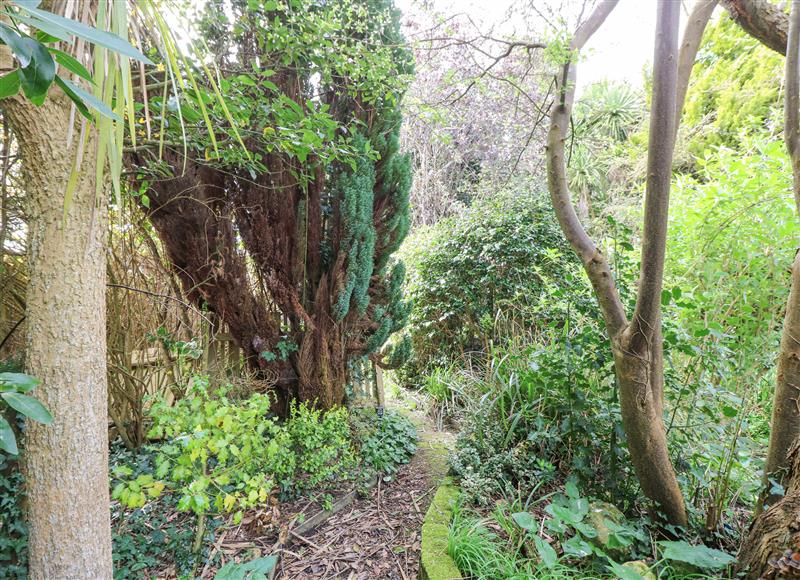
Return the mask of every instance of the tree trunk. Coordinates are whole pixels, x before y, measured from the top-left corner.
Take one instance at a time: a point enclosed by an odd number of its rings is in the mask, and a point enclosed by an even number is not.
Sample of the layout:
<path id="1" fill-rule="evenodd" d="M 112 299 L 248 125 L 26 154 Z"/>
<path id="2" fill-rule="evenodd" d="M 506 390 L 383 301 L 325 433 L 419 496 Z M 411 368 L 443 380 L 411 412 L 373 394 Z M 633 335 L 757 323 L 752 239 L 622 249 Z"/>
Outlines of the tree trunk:
<path id="1" fill-rule="evenodd" d="M 620 384 L 620 401 L 624 428 L 634 468 L 645 495 L 657 504 L 671 524 L 686 525 L 687 519 L 683 499 L 669 456 L 663 420 L 663 354 L 660 303 L 665 255 L 670 182 L 676 123 L 678 74 L 677 69 L 679 4 L 668 0 L 658 2 L 658 19 L 655 50 L 653 88 L 641 270 L 636 306 L 630 323 L 623 306 L 608 262 L 587 234 L 572 204 L 566 178 L 565 146 L 574 96 L 575 63 L 565 63 L 557 84 L 559 90 L 558 99 L 551 112 L 551 124 L 547 145 L 548 186 L 555 212 L 566 237 L 582 261 L 599 303 L 612 344 L 616 371 Z M 615 2 L 603 2 L 576 33 L 569 48 L 578 52 L 614 7 Z"/>
<path id="2" fill-rule="evenodd" d="M 770 494 L 771 479 L 783 485 L 788 481 L 791 463 L 787 455 L 800 434 L 800 339 L 800 254 L 796 253 L 792 268 L 791 287 L 786 309 L 778 363 L 771 424 L 770 441 L 764 471 L 764 491 L 756 507 L 756 515 L 760 514 L 764 503 L 773 503 L 780 498 L 780 494 Z M 800 54 L 800 3 L 796 0 L 792 2 L 787 44 L 785 70 L 784 137 L 791 162 L 793 175 L 793 191 L 797 214 L 800 218 Z"/>
<path id="3" fill-rule="evenodd" d="M 788 461 L 791 466 L 791 473 L 788 479 L 785 496 L 772 505 L 755 519 L 742 546 L 738 560 L 739 569 L 750 579 L 765 578 L 774 578 L 781 559 L 785 557 L 787 550 L 791 553 L 800 552 L 800 439 L 790 451 Z"/>
<path id="4" fill-rule="evenodd" d="M 74 195 L 65 213 L 65 187 L 74 163 L 80 130 L 70 131 L 70 102 L 60 90 L 54 90 L 42 107 L 35 107 L 20 97 L 2 102 L 19 142 L 29 213 L 29 278 L 27 300 L 27 372 L 43 381 L 35 393 L 55 418 L 50 426 L 27 422 L 23 454 L 29 512 L 29 577 L 33 579 L 112 578 L 110 517 L 108 471 L 108 435 L 105 308 L 106 241 L 106 199 L 96 198 L 95 175 L 96 142 L 91 128 Z M 71 144 L 67 142 L 69 133 L 74 133 Z"/>
<path id="5" fill-rule="evenodd" d="M 789 476 L 790 460 L 787 453 L 800 435 L 800 405 L 798 401 L 800 396 L 800 253 L 796 253 L 792 267 L 791 288 L 786 310 L 781 342 L 781 349 L 777 367 L 777 378 L 774 396 L 769 446 L 764 470 L 765 486 L 767 490 L 772 487 L 768 479 L 772 479 L 785 486 Z M 781 496 L 769 495 L 766 502 L 773 503 Z"/>

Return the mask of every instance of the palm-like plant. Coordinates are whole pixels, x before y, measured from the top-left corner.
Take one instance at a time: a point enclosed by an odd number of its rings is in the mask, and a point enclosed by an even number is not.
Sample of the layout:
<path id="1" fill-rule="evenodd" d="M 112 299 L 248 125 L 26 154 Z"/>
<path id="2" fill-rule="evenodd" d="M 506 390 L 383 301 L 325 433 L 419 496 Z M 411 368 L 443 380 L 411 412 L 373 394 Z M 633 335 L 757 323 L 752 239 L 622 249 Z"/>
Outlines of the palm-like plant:
<path id="1" fill-rule="evenodd" d="M 637 127 L 644 117 L 644 100 L 641 94 L 632 89 L 629 85 L 605 80 L 594 84 L 589 87 L 576 107 L 576 111 L 582 131 L 590 133 L 598 137 L 605 137 L 617 142 L 624 141 L 633 129 Z"/>

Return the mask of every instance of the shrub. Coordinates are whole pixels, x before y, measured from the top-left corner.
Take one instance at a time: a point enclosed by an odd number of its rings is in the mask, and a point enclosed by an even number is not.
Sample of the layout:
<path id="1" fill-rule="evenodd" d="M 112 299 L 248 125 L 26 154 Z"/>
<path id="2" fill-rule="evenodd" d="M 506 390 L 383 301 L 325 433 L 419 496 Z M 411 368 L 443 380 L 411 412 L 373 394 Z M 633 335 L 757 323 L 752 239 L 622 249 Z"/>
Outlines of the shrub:
<path id="1" fill-rule="evenodd" d="M 163 399 L 154 403 L 148 413 L 154 422 L 148 436 L 165 440 L 155 447 L 154 469 L 132 478 L 133 470 L 127 466 L 118 466 L 113 473 L 122 480 L 114 487 L 113 496 L 129 507 L 141 507 L 150 499 L 158 497 L 166 489 L 179 495 L 178 509 L 202 515 L 208 512 L 235 512 L 235 522 L 241 518 L 243 510 L 265 503 L 272 494 L 290 497 L 323 483 L 329 483 L 339 476 L 347 477 L 356 462 L 350 438 L 347 410 L 339 409 L 323 413 L 304 404 L 291 406 L 289 419 L 283 424 L 268 416 L 271 402 L 267 395 L 255 394 L 242 401 L 228 400 L 226 387 L 211 392 L 206 377 L 194 377 L 187 396 L 170 408 Z"/>
<path id="2" fill-rule="evenodd" d="M 425 370 L 438 366 L 444 366 L 467 353 L 486 352 L 491 341 L 529 333 L 566 318 L 567 301 L 551 299 L 560 290 L 571 295 L 571 303 L 587 302 L 590 297 L 578 263 L 565 241 L 547 200 L 541 194 L 521 194 L 508 190 L 476 202 L 462 214 L 446 220 L 416 235 L 405 244 L 403 260 L 409 265 L 407 292 L 413 303 L 409 324 L 413 356 L 404 369 L 405 381 L 419 383 Z"/>
<path id="3" fill-rule="evenodd" d="M 614 501 L 632 500 L 635 496 L 630 488 L 630 473 L 616 392 L 611 356 L 603 335 L 590 325 L 569 338 L 543 346 L 532 346 L 506 351 L 499 348 L 492 356 L 490 373 L 482 388 L 484 393 L 465 417 L 451 462 L 469 501 L 487 505 L 495 496 L 528 494 L 554 481 L 558 473 L 571 475 L 598 496 Z"/>

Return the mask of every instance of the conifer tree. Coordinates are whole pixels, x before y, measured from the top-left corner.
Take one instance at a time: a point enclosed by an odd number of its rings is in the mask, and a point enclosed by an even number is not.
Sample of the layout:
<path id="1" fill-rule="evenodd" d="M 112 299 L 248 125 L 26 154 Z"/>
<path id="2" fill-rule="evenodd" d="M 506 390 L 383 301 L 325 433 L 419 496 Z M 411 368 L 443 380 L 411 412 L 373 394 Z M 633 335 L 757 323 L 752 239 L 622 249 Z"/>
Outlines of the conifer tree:
<path id="1" fill-rule="evenodd" d="M 203 33 L 226 78 L 220 79 L 228 109 L 206 104 L 203 96 L 174 110 L 164 134 L 166 142 L 180 130 L 192 132 L 190 121 L 207 113 L 221 129 L 214 135 L 191 134 L 191 148 L 140 148 L 128 159 L 138 170 L 136 186 L 189 297 L 218 316 L 243 348 L 251 368 L 278 388 L 280 412 L 289 398 L 297 397 L 327 407 L 343 402 L 350 361 L 366 355 L 381 363 L 380 350 L 390 335 L 403 326 L 409 310 L 402 298 L 403 265 L 391 259 L 409 228 L 410 165 L 399 152 L 400 98 L 413 67 L 399 31 L 399 16 L 389 0 L 285 1 L 233 1 L 234 21 L 216 1 L 208 4 L 202 16 Z"/>

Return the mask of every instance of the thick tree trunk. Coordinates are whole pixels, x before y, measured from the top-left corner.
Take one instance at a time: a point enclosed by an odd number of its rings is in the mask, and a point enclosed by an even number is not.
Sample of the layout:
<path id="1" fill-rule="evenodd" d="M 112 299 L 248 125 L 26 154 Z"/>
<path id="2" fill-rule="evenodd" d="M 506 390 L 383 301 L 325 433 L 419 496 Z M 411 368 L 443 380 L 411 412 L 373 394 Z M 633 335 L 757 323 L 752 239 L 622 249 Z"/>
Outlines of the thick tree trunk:
<path id="1" fill-rule="evenodd" d="M 65 186 L 73 166 L 80 130 L 70 131 L 70 102 L 60 91 L 54 90 L 44 105 L 37 108 L 19 98 L 1 103 L 13 126 L 20 145 L 29 213 L 29 278 L 27 300 L 27 371 L 43 382 L 34 392 L 55 418 L 50 426 L 27 422 L 23 454 L 29 512 L 29 576 L 33 579 L 112 579 L 111 541 L 108 475 L 108 435 L 105 308 L 106 240 L 106 200 L 96 198 L 95 177 L 96 139 L 88 139 L 74 197 L 64 213 Z"/>
<path id="2" fill-rule="evenodd" d="M 755 519 L 739 554 L 738 563 L 739 568 L 749 579 L 766 578 L 774 578 L 781 559 L 785 557 L 787 550 L 791 553 L 800 552 L 800 439 L 790 451 L 788 459 L 792 472 L 788 479 L 785 496 L 772 505 Z M 780 577 L 794 577 L 792 576 L 776 576 Z"/>
<path id="3" fill-rule="evenodd" d="M 771 486 L 769 479 L 773 479 L 785 486 L 788 479 L 791 463 L 787 453 L 800 435 L 800 253 L 797 253 L 792 266 L 791 288 L 786 310 L 781 342 L 781 349 L 777 367 L 777 375 L 776 388 L 773 399 L 773 407 L 769 445 L 765 468 L 765 486 L 768 490 Z M 768 496 L 767 503 L 773 503 L 781 496 Z"/>

